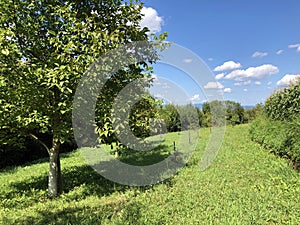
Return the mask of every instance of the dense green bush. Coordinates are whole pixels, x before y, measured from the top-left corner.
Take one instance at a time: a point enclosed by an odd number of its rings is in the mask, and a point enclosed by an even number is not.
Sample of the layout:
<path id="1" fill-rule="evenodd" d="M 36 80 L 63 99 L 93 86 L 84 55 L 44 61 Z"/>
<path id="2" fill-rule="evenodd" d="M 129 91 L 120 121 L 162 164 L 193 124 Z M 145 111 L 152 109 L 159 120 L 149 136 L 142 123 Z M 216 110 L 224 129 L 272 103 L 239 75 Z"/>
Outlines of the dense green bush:
<path id="1" fill-rule="evenodd" d="M 265 111 L 267 116 L 270 118 L 277 120 L 288 120 L 295 119 L 300 113 L 300 80 L 299 82 L 295 84 L 281 90 L 278 90 L 267 99 L 265 103 L 264 110 Z"/>
<path id="2" fill-rule="evenodd" d="M 296 169 L 300 168 L 300 104 L 300 80 L 296 83 L 283 89 L 275 91 L 266 101 L 263 109 L 264 113 L 261 117 L 256 119 L 252 124 L 250 129 L 250 133 L 252 140 L 256 141 L 280 156 L 290 159 L 293 163 Z"/>
<path id="3" fill-rule="evenodd" d="M 298 169 L 300 168 L 300 119 L 296 119 L 292 121 L 283 121 L 273 120 L 265 116 L 262 116 L 253 121 L 250 127 L 250 133 L 252 140 L 257 142 L 274 153 L 282 157 L 290 159 L 293 163 L 295 168 Z"/>

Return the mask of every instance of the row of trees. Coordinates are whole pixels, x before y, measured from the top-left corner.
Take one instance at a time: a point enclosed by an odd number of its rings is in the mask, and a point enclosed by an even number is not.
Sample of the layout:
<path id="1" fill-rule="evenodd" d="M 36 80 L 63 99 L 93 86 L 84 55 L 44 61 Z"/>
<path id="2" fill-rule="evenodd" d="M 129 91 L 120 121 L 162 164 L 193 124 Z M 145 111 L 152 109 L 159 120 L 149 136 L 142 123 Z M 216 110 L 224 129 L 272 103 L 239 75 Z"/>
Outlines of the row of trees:
<path id="1" fill-rule="evenodd" d="M 217 125 L 223 125 L 225 120 L 227 125 L 235 125 L 242 124 L 250 122 L 256 118 L 261 113 L 263 108 L 262 104 L 258 104 L 254 107 L 250 109 L 244 109 L 241 104 L 233 101 L 219 101 L 215 100 L 215 101 L 203 103 L 202 108 L 197 107 L 197 106 L 190 104 L 183 106 L 174 105 L 170 104 L 164 106 L 160 106 L 159 113 L 166 124 L 168 132 L 184 130 L 187 128 L 182 127 L 181 124 L 189 124 L 188 128 L 193 126 L 189 125 L 195 121 L 198 121 L 200 127 L 209 127 Z M 193 118 L 195 116 L 194 111 L 198 112 L 197 113 L 197 119 Z M 213 115 L 212 110 L 213 109 L 214 113 L 220 115 Z M 182 115 L 180 118 L 180 114 Z"/>

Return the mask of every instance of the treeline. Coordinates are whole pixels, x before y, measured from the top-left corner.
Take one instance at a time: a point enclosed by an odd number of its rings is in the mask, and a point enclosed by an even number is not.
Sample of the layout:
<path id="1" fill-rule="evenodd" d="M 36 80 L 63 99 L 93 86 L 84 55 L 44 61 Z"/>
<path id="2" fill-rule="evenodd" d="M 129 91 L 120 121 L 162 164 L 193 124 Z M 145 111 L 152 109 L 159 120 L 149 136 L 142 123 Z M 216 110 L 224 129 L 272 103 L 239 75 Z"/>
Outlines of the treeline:
<path id="1" fill-rule="evenodd" d="M 209 127 L 221 125 L 233 125 L 231 126 L 247 123 L 252 121 L 259 115 L 260 115 L 263 107 L 262 104 L 257 104 L 254 108 L 248 109 L 244 109 L 241 104 L 233 101 L 221 101 L 215 100 L 215 101 L 203 103 L 202 107 L 201 109 L 194 105 L 190 104 L 182 106 L 183 105 L 174 105 L 170 104 L 160 107 L 159 113 L 163 119 L 166 124 L 168 132 L 172 132 L 184 130 L 192 126 L 191 123 L 198 120 L 198 127 Z M 181 112 L 182 118 L 179 116 L 181 115 L 177 112 Z M 197 115 L 193 114 L 196 110 Z M 186 124 L 183 127 L 182 124 Z M 194 117 L 197 116 L 197 118 Z"/>
<path id="2" fill-rule="evenodd" d="M 133 105 L 130 111 L 128 120 L 123 120 L 118 116 L 112 115 L 111 111 L 116 110 L 112 108 L 113 104 L 106 101 L 105 110 L 103 110 L 103 100 L 99 101 L 96 108 L 96 117 L 95 117 L 99 139 L 100 143 L 109 144 L 118 143 L 117 132 L 132 132 L 135 137 L 144 138 L 157 134 L 167 132 L 175 132 L 202 127 L 209 127 L 217 125 L 224 125 L 224 121 L 228 125 L 236 125 L 246 123 L 253 120 L 262 110 L 262 105 L 257 105 L 254 109 L 245 110 L 240 103 L 229 101 L 215 101 L 203 103 L 202 108 L 199 108 L 192 104 L 182 105 L 163 104 L 148 95 L 146 95 Z M 47 152 L 40 143 L 29 137 L 25 137 L 17 133 L 11 133 L 5 130 L 1 130 L 0 135 L 2 140 L 8 139 L 19 140 L 12 146 L 6 143 L 0 143 L 0 168 L 7 166 L 20 164 L 40 158 L 47 157 Z M 62 144 L 62 152 L 71 151 L 76 148 L 75 140 Z M 33 131 L 43 142 L 49 145 L 51 144 L 51 134 L 40 134 Z M 217 112 L 220 115 L 213 115 Z"/>
<path id="3" fill-rule="evenodd" d="M 250 130 L 251 138 L 272 152 L 291 161 L 295 169 L 299 170 L 300 166 L 300 113 L 300 80 L 296 83 L 283 89 L 275 91 L 266 101 L 264 105 L 263 114 L 252 123 Z"/>

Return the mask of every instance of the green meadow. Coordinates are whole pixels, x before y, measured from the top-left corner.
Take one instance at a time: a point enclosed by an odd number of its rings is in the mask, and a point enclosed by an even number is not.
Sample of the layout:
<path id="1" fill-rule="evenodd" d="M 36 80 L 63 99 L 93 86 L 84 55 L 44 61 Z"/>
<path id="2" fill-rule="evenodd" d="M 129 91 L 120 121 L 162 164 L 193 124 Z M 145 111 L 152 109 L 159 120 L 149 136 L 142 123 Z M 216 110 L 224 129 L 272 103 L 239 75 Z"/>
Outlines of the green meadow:
<path id="1" fill-rule="evenodd" d="M 211 132 L 206 128 L 200 130 L 200 137 L 194 154 L 186 166 L 174 176 L 158 184 L 144 187 L 132 187 L 111 182 L 98 174 L 86 163 L 79 150 L 62 155 L 63 193 L 60 197 L 52 200 L 47 197 L 47 178 L 49 166 L 48 159 L 43 159 L 22 166 L 7 168 L 0 172 L 0 224 L 153 224 L 298 224 L 300 220 L 300 174 L 290 166 L 290 162 L 269 152 L 250 140 L 248 124 L 232 127 L 227 127 L 223 143 L 216 158 L 207 170 L 200 172 L 199 165 Z M 119 160 L 134 163 L 130 158 L 137 160 L 138 165 L 147 164 L 161 160 L 172 152 L 174 139 L 178 138 L 178 133 L 168 133 L 162 146 L 137 157 L 128 157 L 129 153 L 120 154 Z"/>

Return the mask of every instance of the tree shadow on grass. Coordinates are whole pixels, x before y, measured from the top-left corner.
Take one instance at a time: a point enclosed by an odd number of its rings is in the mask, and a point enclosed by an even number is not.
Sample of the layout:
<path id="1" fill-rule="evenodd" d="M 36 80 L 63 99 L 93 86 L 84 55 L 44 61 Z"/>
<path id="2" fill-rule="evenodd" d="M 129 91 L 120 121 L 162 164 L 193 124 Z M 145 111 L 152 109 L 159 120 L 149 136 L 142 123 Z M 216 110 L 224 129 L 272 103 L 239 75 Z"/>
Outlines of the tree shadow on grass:
<path id="1" fill-rule="evenodd" d="M 67 201 L 63 200 L 61 206 L 57 207 L 59 203 L 54 202 L 55 208 L 50 209 L 46 207 L 37 207 L 35 214 L 29 213 L 28 215 L 17 218 L 16 224 L 102 224 L 110 224 L 111 219 L 114 224 L 144 224 L 140 217 L 140 210 L 143 206 L 131 199 L 122 195 L 112 196 L 99 201 L 99 197 L 94 199 L 100 203 L 96 203 L 92 200 L 82 203 L 80 201 L 89 197 L 97 197 L 108 196 L 116 192 L 124 192 L 129 189 L 137 190 L 133 196 L 139 195 L 141 193 L 152 188 L 153 185 L 138 187 L 132 187 L 115 183 L 104 178 L 87 165 L 66 168 L 63 172 L 64 188 L 64 197 Z M 15 192 L 22 192 L 22 195 L 28 196 L 29 205 L 33 205 L 37 203 L 41 204 L 40 200 L 31 189 L 40 190 L 45 190 L 47 186 L 47 177 L 41 176 L 30 180 L 11 184 Z M 172 180 L 167 178 L 163 183 L 172 186 Z M 44 201 L 52 201 L 49 199 L 44 199 Z M 12 205 L 8 208 L 15 209 Z M 9 218 L 6 224 L 10 224 Z M 73 204 L 70 202 L 77 202 L 77 204 Z M 6 218 L 3 218 L 4 223 Z M 16 202 L 15 204 L 20 204 Z"/>
<path id="2" fill-rule="evenodd" d="M 66 168 L 62 170 L 63 188 L 63 194 L 65 194 L 68 199 L 72 200 L 83 199 L 89 196 L 107 196 L 115 192 L 124 192 L 129 189 L 133 187 L 131 186 L 119 184 L 109 180 L 97 173 L 93 168 L 88 165 L 83 165 L 79 166 L 75 166 Z M 24 180 L 20 182 L 13 182 L 9 185 L 12 187 L 10 191 L 5 193 L 4 192 L 0 199 L 12 199 L 17 197 L 21 195 L 25 197 L 30 197 L 32 203 L 39 201 L 39 197 L 37 193 L 41 191 L 44 193 L 47 189 L 48 181 L 48 176 L 44 174 L 37 177 L 34 177 L 29 180 Z M 134 188 L 140 190 L 141 192 L 152 188 L 153 184 L 148 186 L 134 187 Z M 172 185 L 171 178 L 163 181 L 164 184 Z M 110 162 L 100 162 L 105 164 L 107 168 L 111 168 Z M 12 204 L 6 207 L 10 208 L 16 207 Z M 44 196 L 45 198 L 48 196 Z"/>
<path id="3" fill-rule="evenodd" d="M 63 193 L 66 194 L 81 186 L 82 190 L 78 191 L 78 196 L 72 194 L 72 197 L 81 199 L 90 195 L 94 195 L 101 196 L 108 195 L 116 191 L 124 191 L 129 186 L 120 185 L 106 179 L 95 171 L 88 165 L 83 165 L 81 166 L 76 166 L 67 168 L 62 170 L 63 188 Z M 17 182 L 11 183 L 12 188 L 15 192 L 9 192 L 6 198 L 10 198 L 19 193 L 21 193 L 26 196 L 33 196 L 32 190 L 37 191 L 46 190 L 47 188 L 48 176 L 41 176 L 33 178 L 29 180 L 25 180 L 21 182 Z"/>
<path id="4" fill-rule="evenodd" d="M 118 196 L 113 202 L 100 202 L 96 209 L 94 204 L 84 206 L 80 205 L 67 206 L 72 202 L 78 202 L 89 197 L 96 197 L 109 196 L 116 192 L 125 192 L 131 188 L 134 192 L 134 196 L 153 188 L 153 185 L 138 187 L 133 187 L 126 185 L 122 185 L 111 181 L 98 174 L 93 168 L 88 165 L 79 165 L 70 167 L 62 168 L 63 190 L 63 201 L 69 202 L 64 206 L 58 210 L 50 210 L 45 207 L 37 207 L 37 214 L 30 214 L 25 217 L 19 218 L 17 223 L 22 224 L 76 224 L 80 223 L 89 224 L 102 224 L 104 221 L 109 222 L 110 218 L 114 217 L 114 224 L 142 224 L 142 221 L 139 222 L 140 205 L 130 202 L 128 199 L 120 200 Z M 2 206 L 8 209 L 22 209 L 32 205 L 46 203 L 51 200 L 47 198 L 46 192 L 48 179 L 47 174 L 44 173 L 39 176 L 26 180 L 10 183 L 11 188 L 2 195 L 0 199 L 12 199 L 7 204 L 3 202 Z M 157 151 L 151 155 L 150 159 L 160 160 L 164 159 L 166 155 L 161 155 L 161 151 Z M 173 184 L 172 177 L 161 182 L 171 187 Z M 105 161 L 104 163 L 107 169 L 111 168 L 111 162 Z M 67 155 L 61 157 L 70 157 Z"/>
<path id="5" fill-rule="evenodd" d="M 124 200 L 114 201 L 102 203 L 92 206 L 85 205 L 77 206 L 60 207 L 60 209 L 54 209 L 49 210 L 45 209 L 37 210 L 34 216 L 30 215 L 20 217 L 16 222 L 17 224 L 28 225 L 34 224 L 38 225 L 51 224 L 59 225 L 72 224 L 85 224 L 89 225 L 100 224 L 144 224 L 141 219 L 141 215 L 140 210 L 143 207 L 139 204 L 125 199 Z M 8 219 L 6 224 L 10 224 Z M 5 218 L 1 221 L 5 222 Z"/>
<path id="6" fill-rule="evenodd" d="M 170 155 L 173 149 L 169 146 L 164 144 L 162 144 L 151 150 L 147 151 L 139 151 L 128 149 L 126 149 L 124 153 L 120 155 L 120 156 L 119 160 L 125 163 L 132 165 L 141 166 L 152 165 L 161 161 L 162 161 Z"/>

